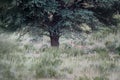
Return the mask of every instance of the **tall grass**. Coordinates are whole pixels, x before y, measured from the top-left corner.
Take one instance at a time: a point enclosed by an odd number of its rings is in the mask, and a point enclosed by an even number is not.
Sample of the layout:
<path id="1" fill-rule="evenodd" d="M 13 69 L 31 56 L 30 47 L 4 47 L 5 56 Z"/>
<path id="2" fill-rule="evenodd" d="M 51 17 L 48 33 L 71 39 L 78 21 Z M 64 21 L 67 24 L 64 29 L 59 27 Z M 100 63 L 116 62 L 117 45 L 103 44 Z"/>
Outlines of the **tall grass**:
<path id="1" fill-rule="evenodd" d="M 38 51 L 38 53 L 37 54 L 33 53 L 34 52 L 37 50 L 31 48 L 34 48 L 32 47 L 26 46 L 22 48 L 19 48 L 19 44 L 13 40 L 9 41 L 9 39 L 7 40 L 5 40 L 3 36 L 0 40 L 0 80 L 33 80 L 37 77 L 38 78 L 53 77 L 51 78 L 58 77 L 59 75 L 59 66 L 61 63 L 61 59 L 60 61 L 58 50 L 56 49 L 47 49 L 47 51 L 43 52 Z M 31 51 L 31 53 L 26 53 L 28 50 Z"/>
<path id="2" fill-rule="evenodd" d="M 110 32 L 107 28 L 108 32 L 102 31 L 104 32 L 93 33 L 87 36 L 84 40 L 80 39 L 80 40 L 74 36 L 74 39 L 71 40 L 76 43 L 72 44 L 69 44 L 69 39 L 64 37 L 62 40 L 67 42 L 60 45 L 59 49 L 57 48 L 50 48 L 48 45 L 47 47 L 42 45 L 44 47 L 40 47 L 36 46 L 37 43 L 42 44 L 42 42 L 36 42 L 36 44 L 28 41 L 25 42 L 27 43 L 20 44 L 25 41 L 24 40 L 21 42 L 17 42 L 15 39 L 13 40 L 10 38 L 3 36 L 0 37 L 0 80 L 34 80 L 43 78 L 47 78 L 47 80 L 51 78 L 65 78 L 64 80 L 66 80 L 66 78 L 66 77 L 72 80 L 108 80 L 108 79 L 113 80 L 119 80 L 120 66 L 119 64 L 120 60 L 120 56 L 115 54 L 116 53 L 120 54 L 120 40 L 119 42 L 120 37 L 119 32 L 115 33 Z M 115 73 L 117 77 L 112 79 L 110 79 L 110 75 L 114 74 Z M 73 78 L 76 77 L 77 75 L 77 79 Z M 81 43 L 85 43 L 84 45 Z"/>

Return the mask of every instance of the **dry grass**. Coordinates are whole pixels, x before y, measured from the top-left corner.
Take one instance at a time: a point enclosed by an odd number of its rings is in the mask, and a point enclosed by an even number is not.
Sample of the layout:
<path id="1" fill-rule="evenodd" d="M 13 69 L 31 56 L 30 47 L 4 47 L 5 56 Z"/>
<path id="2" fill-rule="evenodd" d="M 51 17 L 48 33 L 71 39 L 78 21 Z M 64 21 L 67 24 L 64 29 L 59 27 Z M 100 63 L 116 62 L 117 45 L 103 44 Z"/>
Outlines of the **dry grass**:
<path id="1" fill-rule="evenodd" d="M 0 41 L 0 80 L 119 80 L 120 72 L 120 57 L 119 53 L 120 53 L 119 49 L 120 45 L 120 35 L 119 31 L 116 33 L 107 32 L 102 31 L 104 32 L 98 32 L 92 33 L 88 35 L 83 33 L 81 35 L 75 34 L 77 33 L 72 33 L 72 36 L 68 36 L 67 35 L 69 35 L 69 31 L 66 36 L 62 36 L 60 39 L 60 44 L 61 44 L 59 49 L 55 48 L 50 48 L 49 41 L 49 37 L 44 36 L 42 37 L 33 37 L 27 34 L 24 36 L 19 40 L 17 39 L 19 35 L 13 34 L 9 34 L 11 35 L 5 34 L 1 34 Z M 106 33 L 106 35 L 102 35 L 105 34 Z"/>

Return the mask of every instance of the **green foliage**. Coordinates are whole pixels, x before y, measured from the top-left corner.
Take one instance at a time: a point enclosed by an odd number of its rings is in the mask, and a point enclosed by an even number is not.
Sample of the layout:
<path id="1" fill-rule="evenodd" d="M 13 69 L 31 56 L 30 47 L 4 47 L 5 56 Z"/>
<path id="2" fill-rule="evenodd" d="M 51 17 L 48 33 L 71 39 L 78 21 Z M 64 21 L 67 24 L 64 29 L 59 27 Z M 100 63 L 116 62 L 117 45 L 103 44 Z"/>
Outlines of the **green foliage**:
<path id="1" fill-rule="evenodd" d="M 94 5 L 93 9 L 88 7 L 87 9 L 83 7 L 82 6 L 80 2 L 81 0 L 77 2 L 75 2 L 72 0 L 65 0 L 62 2 L 63 1 L 53 0 L 48 0 L 50 1 L 44 0 L 24 0 L 26 1 L 18 0 L 20 1 L 13 0 L 12 5 L 7 7 L 5 11 L 2 11 L 7 14 L 1 14 L 1 16 L 4 16 L 3 19 L 2 23 L 6 23 L 4 24 L 5 28 L 6 28 L 14 30 L 21 27 L 29 24 L 29 26 L 38 26 L 45 30 L 49 31 L 51 33 L 59 35 L 61 29 L 65 27 L 65 26 L 69 27 L 73 27 L 74 28 L 78 25 L 82 23 L 87 23 L 87 24 L 92 26 L 93 27 L 97 25 L 98 24 L 94 24 L 100 21 L 98 19 L 102 20 L 105 24 L 106 21 L 110 23 L 111 23 L 110 19 L 112 19 L 112 15 L 117 11 L 120 11 L 113 6 L 117 4 L 118 7 L 119 0 L 98 0 L 96 1 L 90 0 L 86 2 L 89 6 L 90 1 L 92 5 Z M 2 2 L 4 0 L 0 1 Z M 3 2 L 7 2 L 7 0 L 6 1 Z M 80 4 L 81 6 L 81 7 L 79 6 Z M 51 15 L 51 20 L 50 18 Z M 63 6 L 62 4 L 63 2 Z M 105 15 L 106 14 L 108 15 Z"/>
<path id="2" fill-rule="evenodd" d="M 95 11 L 99 11 L 95 13 L 97 13 L 96 16 L 102 21 L 105 23 L 107 22 L 107 24 L 111 25 L 112 24 L 116 24 L 116 20 L 114 18 L 113 20 L 113 15 L 119 11 L 120 10 L 116 8 L 118 7 L 114 5 L 116 5 L 116 1 L 120 6 L 119 2 L 120 2 L 119 0 L 102 0 L 100 1 L 102 5 L 99 7 L 98 6 L 98 10 Z M 100 18 L 100 14 L 102 16 L 101 19 Z M 106 16 L 106 14 L 107 14 L 107 15 Z M 97 16 L 97 15 L 98 15 L 99 16 Z"/>

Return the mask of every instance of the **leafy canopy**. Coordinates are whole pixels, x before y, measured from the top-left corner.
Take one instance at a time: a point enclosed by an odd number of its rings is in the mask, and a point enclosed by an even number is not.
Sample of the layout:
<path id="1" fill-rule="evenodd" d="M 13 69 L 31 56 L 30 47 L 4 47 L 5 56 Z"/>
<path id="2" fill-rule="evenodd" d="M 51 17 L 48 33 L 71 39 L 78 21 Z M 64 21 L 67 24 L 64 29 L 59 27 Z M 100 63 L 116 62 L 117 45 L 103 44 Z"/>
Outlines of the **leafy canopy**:
<path id="1" fill-rule="evenodd" d="M 74 28 L 82 23 L 85 23 L 92 26 L 93 27 L 100 21 L 104 23 L 112 24 L 114 21 L 112 18 L 113 14 L 117 12 L 120 12 L 120 7 L 119 9 L 120 2 L 119 0 L 2 0 L 0 2 L 3 3 L 7 4 L 7 8 L 3 8 L 6 10 L 0 10 L 2 11 L 1 16 L 1 23 L 3 23 L 5 27 L 6 28 L 14 30 L 21 27 L 28 25 L 33 27 L 34 26 L 42 28 L 42 29 L 50 32 L 51 33 L 60 35 L 59 34 L 61 29 L 68 27 L 70 27 Z M 10 2 L 10 1 L 11 1 L 11 5 Z M 9 1 L 9 4 L 6 3 L 8 3 Z"/>

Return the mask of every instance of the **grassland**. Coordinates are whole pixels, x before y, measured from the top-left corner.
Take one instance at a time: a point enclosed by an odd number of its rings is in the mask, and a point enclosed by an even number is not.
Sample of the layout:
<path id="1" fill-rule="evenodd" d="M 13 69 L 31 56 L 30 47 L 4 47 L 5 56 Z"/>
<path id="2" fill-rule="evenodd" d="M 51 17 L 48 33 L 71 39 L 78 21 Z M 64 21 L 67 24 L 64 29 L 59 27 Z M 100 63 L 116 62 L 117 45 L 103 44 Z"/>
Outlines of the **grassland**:
<path id="1" fill-rule="evenodd" d="M 15 32 L 14 34 L 6 33 L 1 33 L 0 38 L 0 80 L 119 80 L 120 72 L 120 31 L 118 30 L 114 32 L 114 31 L 107 29 L 104 30 L 90 33 L 91 34 L 81 33 L 69 32 L 62 36 L 61 35 L 60 41 L 60 45 L 59 49 L 57 48 L 51 48 L 49 44 L 50 43 L 49 38 L 50 37 L 44 36 L 32 36 L 28 34 L 26 34 L 19 39 L 18 40 L 19 34 Z"/>

